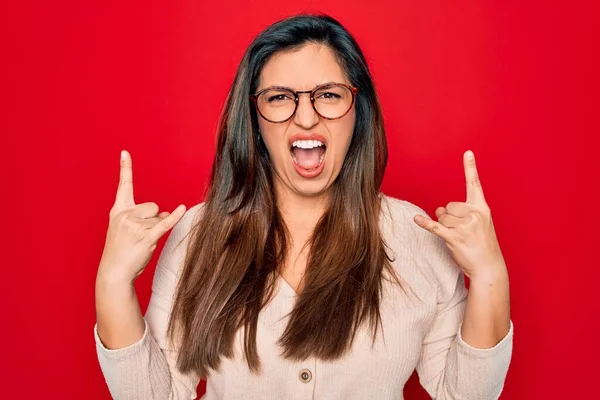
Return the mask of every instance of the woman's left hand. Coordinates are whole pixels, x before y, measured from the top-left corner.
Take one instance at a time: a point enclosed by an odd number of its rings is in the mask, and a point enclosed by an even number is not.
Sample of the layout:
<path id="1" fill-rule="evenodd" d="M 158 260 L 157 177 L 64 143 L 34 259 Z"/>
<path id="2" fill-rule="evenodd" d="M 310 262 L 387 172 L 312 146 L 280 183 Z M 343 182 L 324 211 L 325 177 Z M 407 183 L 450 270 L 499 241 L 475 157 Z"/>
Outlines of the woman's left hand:
<path id="1" fill-rule="evenodd" d="M 498 242 L 493 223 L 490 209 L 486 202 L 477 170 L 473 152 L 467 151 L 463 158 L 467 189 L 467 197 L 466 202 L 450 202 L 444 207 L 438 207 L 436 211 L 437 222 L 418 213 L 413 220 L 421 227 L 442 238 L 450 250 L 455 260 L 467 277 L 472 280 L 477 279 L 485 280 L 505 271 L 506 265 Z"/>

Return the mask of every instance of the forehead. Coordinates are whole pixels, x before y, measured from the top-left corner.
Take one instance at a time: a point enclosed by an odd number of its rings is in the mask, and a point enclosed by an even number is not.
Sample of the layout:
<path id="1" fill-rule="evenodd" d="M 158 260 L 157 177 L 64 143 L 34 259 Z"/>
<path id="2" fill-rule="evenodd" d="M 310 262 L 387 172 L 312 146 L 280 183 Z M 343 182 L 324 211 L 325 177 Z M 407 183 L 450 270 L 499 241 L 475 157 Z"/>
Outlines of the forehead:
<path id="1" fill-rule="evenodd" d="M 314 88 L 317 85 L 332 81 L 337 82 L 350 84 L 342 68 L 335 58 L 333 51 L 326 45 L 311 43 L 291 52 L 287 51 L 274 54 L 265 65 L 262 70 L 259 79 L 258 90 L 271 86 L 285 86 L 297 90 L 305 90 Z"/>

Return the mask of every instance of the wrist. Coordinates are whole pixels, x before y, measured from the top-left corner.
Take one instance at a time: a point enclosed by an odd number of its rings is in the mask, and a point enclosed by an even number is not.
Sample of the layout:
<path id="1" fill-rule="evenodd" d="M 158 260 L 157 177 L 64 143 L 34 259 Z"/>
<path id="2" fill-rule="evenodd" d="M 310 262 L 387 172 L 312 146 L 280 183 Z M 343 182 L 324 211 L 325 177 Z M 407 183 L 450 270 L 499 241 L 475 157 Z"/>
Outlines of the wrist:
<path id="1" fill-rule="evenodd" d="M 469 278 L 470 287 L 486 287 L 497 286 L 503 284 L 508 283 L 508 271 L 505 265 L 498 265 L 491 267 L 485 268 L 481 268 L 476 274 L 472 274 Z"/>
<path id="2" fill-rule="evenodd" d="M 96 279 L 95 286 L 95 302 L 98 321 L 100 326 L 106 313 L 113 314 L 115 309 L 127 309 L 129 304 L 137 301 L 137 294 L 133 282 L 117 274 L 104 274 L 99 273 Z"/>
<path id="3" fill-rule="evenodd" d="M 96 279 L 96 289 L 121 290 L 135 290 L 134 285 L 134 280 L 128 276 L 120 272 L 112 271 L 107 271 L 100 267 L 97 274 Z"/>

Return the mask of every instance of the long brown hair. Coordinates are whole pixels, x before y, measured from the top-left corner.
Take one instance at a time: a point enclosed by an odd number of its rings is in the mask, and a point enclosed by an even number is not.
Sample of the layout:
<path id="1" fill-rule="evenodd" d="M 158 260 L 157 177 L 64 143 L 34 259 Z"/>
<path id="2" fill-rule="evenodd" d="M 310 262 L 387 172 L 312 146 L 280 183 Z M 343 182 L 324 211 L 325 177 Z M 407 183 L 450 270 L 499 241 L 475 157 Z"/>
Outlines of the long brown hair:
<path id="1" fill-rule="evenodd" d="M 289 233 L 278 209 L 273 189 L 272 167 L 266 147 L 257 137 L 258 121 L 248 96 L 256 90 L 262 67 L 275 52 L 294 50 L 309 42 L 330 46 L 352 85 L 358 87 L 355 128 L 349 149 L 340 173 L 330 189 L 328 207 L 315 227 L 308 243 L 309 250 L 302 294 L 298 295 L 287 326 L 279 342 L 284 357 L 299 361 L 312 356 L 326 360 L 338 359 L 348 350 L 359 327 L 366 322 L 374 338 L 381 322 L 379 308 L 384 272 L 389 271 L 394 276 L 379 227 L 380 189 L 387 161 L 387 148 L 381 110 L 372 79 L 364 57 L 356 41 L 338 21 L 326 15 L 299 15 L 276 22 L 258 35 L 245 52 L 227 98 L 218 128 L 217 148 L 207 196 L 193 229 L 185 261 L 176 293 L 168 330 L 171 339 L 178 335 L 180 346 L 177 366 L 183 372 L 195 371 L 206 377 L 210 369 L 219 370 L 221 356 L 232 357 L 235 333 L 244 328 L 244 356 L 251 370 L 257 373 L 261 365 L 256 344 L 258 315 L 274 292 L 276 275 L 287 256 Z"/>

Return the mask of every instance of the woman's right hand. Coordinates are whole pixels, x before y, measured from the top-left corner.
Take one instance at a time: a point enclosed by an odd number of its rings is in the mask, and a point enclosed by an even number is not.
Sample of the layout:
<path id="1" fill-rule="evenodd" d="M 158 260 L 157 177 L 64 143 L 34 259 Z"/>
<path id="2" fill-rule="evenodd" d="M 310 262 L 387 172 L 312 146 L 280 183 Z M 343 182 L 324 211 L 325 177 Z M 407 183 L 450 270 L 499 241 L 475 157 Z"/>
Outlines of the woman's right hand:
<path id="1" fill-rule="evenodd" d="M 159 239 L 181 220 L 186 210 L 185 205 L 179 205 L 172 213 L 160 212 L 156 203 L 150 202 L 136 205 L 134 201 L 132 175 L 132 162 L 131 157 L 127 151 L 122 151 L 120 165 L 120 179 L 115 202 L 109 214 L 109 223 L 105 245 L 98 271 L 98 277 L 114 282 L 131 283 L 141 274 L 151 258 Z"/>

